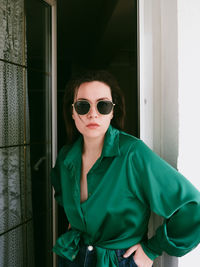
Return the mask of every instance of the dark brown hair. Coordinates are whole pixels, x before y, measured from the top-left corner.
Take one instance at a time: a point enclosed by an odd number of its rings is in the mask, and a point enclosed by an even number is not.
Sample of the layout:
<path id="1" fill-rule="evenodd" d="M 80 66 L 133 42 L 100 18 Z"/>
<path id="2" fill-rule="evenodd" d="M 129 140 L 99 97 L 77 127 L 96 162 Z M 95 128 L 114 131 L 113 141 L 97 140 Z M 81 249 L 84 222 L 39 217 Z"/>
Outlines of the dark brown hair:
<path id="1" fill-rule="evenodd" d="M 102 70 L 95 70 L 93 71 L 86 71 L 71 79 L 67 84 L 65 91 L 63 103 L 63 108 L 64 118 L 67 136 L 67 143 L 71 144 L 75 141 L 80 134 L 76 127 L 73 119 L 72 118 L 72 104 L 74 101 L 74 97 L 78 90 L 78 89 L 82 83 L 96 81 L 102 82 L 110 87 L 113 102 L 115 105 L 113 112 L 113 117 L 111 121 L 112 126 L 118 129 L 123 130 L 124 126 L 125 112 L 125 104 L 124 97 L 121 91 L 117 81 L 109 72 Z"/>

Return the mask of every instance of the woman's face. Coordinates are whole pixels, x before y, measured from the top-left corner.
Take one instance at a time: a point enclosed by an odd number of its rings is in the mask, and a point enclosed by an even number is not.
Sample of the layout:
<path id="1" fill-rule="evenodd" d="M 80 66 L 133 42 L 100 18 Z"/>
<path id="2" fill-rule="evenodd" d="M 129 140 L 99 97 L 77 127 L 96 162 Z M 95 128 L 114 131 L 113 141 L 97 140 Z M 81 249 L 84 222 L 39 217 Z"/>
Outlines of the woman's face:
<path id="1" fill-rule="evenodd" d="M 76 127 L 81 134 L 86 138 L 98 138 L 104 136 L 110 124 L 111 120 L 113 116 L 113 109 L 109 114 L 103 115 L 98 112 L 96 105 L 99 100 L 107 100 L 112 102 L 111 90 L 109 86 L 101 82 L 97 81 L 90 82 L 86 82 L 80 85 L 74 99 L 74 103 L 79 100 L 87 100 L 90 104 L 90 109 L 88 113 L 84 115 L 79 115 L 73 106 L 72 118 L 74 119 Z"/>

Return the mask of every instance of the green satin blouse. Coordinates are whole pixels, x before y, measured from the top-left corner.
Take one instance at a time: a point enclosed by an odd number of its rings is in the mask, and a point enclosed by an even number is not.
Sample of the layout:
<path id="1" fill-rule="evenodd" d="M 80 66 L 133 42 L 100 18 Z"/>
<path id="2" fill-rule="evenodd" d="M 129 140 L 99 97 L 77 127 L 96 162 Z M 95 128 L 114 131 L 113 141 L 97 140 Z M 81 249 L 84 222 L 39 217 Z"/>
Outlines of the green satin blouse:
<path id="1" fill-rule="evenodd" d="M 86 244 L 95 246 L 97 253 L 97 267 L 118 266 L 115 249 L 125 249 L 138 243 L 142 245 L 144 252 L 153 260 L 164 251 L 170 255 L 181 256 L 192 250 L 200 241 L 200 193 L 188 180 L 146 146 L 142 141 L 110 126 L 105 136 L 103 149 L 100 157 L 87 174 L 88 192 L 88 199 L 84 202 L 80 203 L 80 187 L 82 148 L 83 140 L 82 136 L 70 147 L 65 146 L 60 150 L 55 166 L 52 170 L 51 178 L 55 191 L 55 197 L 58 203 L 63 206 L 67 217 L 71 225 L 71 229 L 59 237 L 53 249 L 54 252 L 63 257 L 74 260 L 79 250 L 79 243 L 82 239 Z M 147 239 L 148 224 L 151 210 L 164 218 L 164 222 L 157 230 L 153 238 Z"/>

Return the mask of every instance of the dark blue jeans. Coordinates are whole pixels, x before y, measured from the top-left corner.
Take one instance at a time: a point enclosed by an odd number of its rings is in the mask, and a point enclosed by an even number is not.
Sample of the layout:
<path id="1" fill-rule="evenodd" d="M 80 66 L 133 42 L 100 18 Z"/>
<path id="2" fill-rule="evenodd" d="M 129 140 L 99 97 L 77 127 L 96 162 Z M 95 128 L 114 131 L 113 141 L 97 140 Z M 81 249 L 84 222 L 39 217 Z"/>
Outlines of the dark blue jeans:
<path id="1" fill-rule="evenodd" d="M 58 267 L 96 267 L 96 253 L 95 248 L 91 251 L 89 251 L 87 246 L 81 246 L 80 250 L 76 258 L 73 262 L 67 259 L 59 257 L 58 263 Z M 137 265 L 135 263 L 132 255 L 127 258 L 123 258 L 123 254 L 124 254 L 126 250 L 124 249 L 120 250 L 120 249 L 115 250 L 118 259 L 119 267 L 137 267 Z"/>

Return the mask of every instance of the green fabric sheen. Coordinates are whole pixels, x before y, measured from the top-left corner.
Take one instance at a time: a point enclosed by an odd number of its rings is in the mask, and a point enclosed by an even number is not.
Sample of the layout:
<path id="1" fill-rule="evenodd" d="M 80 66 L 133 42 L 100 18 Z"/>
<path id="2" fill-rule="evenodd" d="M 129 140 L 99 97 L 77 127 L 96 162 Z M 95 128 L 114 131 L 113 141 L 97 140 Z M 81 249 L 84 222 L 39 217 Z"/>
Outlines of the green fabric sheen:
<path id="1" fill-rule="evenodd" d="M 71 229 L 57 239 L 53 251 L 59 255 L 74 260 L 79 250 L 80 238 L 86 244 L 95 246 L 97 250 L 97 267 L 118 266 L 115 249 L 126 249 L 138 243 L 142 245 L 144 252 L 153 260 L 164 252 L 174 256 L 183 256 L 200 243 L 200 193 L 189 181 L 151 150 L 140 140 L 110 126 L 105 137 L 102 154 L 87 174 L 88 190 L 88 199 L 80 204 L 81 153 L 83 141 L 82 136 L 71 146 L 65 146 L 61 149 L 57 158 L 56 164 L 51 173 L 51 178 L 55 191 L 55 197 L 59 204 L 63 206 L 67 217 L 71 225 Z M 153 238 L 147 239 L 148 223 L 151 211 L 163 217 L 164 223 L 157 230 Z"/>

